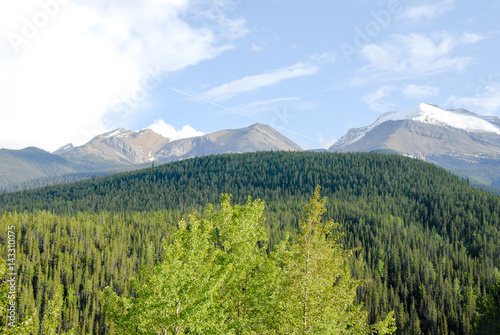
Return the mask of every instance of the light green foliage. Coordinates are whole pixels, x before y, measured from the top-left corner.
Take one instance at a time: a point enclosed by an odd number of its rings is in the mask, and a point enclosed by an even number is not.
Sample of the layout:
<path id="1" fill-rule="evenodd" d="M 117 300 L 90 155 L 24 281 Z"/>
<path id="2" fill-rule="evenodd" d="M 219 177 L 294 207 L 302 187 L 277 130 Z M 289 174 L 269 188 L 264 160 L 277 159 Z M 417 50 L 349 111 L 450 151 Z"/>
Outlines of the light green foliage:
<path id="1" fill-rule="evenodd" d="M 38 332 L 35 321 L 37 317 L 37 313 L 34 308 L 29 315 L 21 322 L 16 324 L 14 327 L 5 326 L 2 330 L 2 334 L 17 335 L 25 335 L 38 334 Z"/>
<path id="2" fill-rule="evenodd" d="M 61 332 L 61 316 L 63 304 L 63 288 L 59 283 L 55 288 L 52 299 L 48 303 L 47 311 L 44 315 L 44 318 L 41 326 L 41 330 L 42 334 L 47 335 L 64 334 L 69 335 L 73 335 L 73 330 L 69 332 Z"/>
<path id="3" fill-rule="evenodd" d="M 389 314 L 386 320 L 373 327 L 368 325 L 366 312 L 356 303 L 356 287 L 361 283 L 351 278 L 349 267 L 350 252 L 344 250 L 336 241 L 339 235 L 332 235 L 336 225 L 330 222 L 324 224 L 320 223 L 324 208 L 325 199 L 320 199 L 319 188 L 306 211 L 307 218 L 301 225 L 299 236 L 291 242 L 283 242 L 271 256 L 266 252 L 265 243 L 267 237 L 262 224 L 263 220 L 264 202 L 249 199 L 244 206 L 231 206 L 231 196 L 222 196 L 220 210 L 216 213 L 211 205 L 207 206 L 205 219 L 198 219 L 192 215 L 189 222 L 181 221 L 172 236 L 165 240 L 165 250 L 162 263 L 135 279 L 134 286 L 137 297 L 120 297 L 110 289 L 106 289 L 108 317 L 120 334 L 347 334 L 368 334 L 375 331 L 379 334 L 389 334 L 395 331 L 393 313 Z"/>
<path id="4" fill-rule="evenodd" d="M 356 288 L 361 285 L 361 281 L 352 279 L 349 266 L 352 251 L 345 250 L 337 241 L 341 234 L 333 234 L 338 225 L 332 221 L 322 222 L 322 216 L 325 211 L 326 198 L 320 198 L 320 188 L 317 187 L 314 197 L 310 200 L 310 204 L 305 208 L 306 216 L 305 220 L 300 221 L 300 231 L 297 237 L 290 242 L 285 242 L 277 249 L 277 258 L 282 262 L 283 270 L 282 296 L 283 306 L 283 322 L 279 325 L 280 333 L 287 334 L 368 334 L 375 330 L 380 334 L 389 334 L 395 331 L 393 314 L 389 314 L 384 321 L 372 328 L 367 322 L 367 312 L 363 310 L 361 306 L 356 304 Z"/>
<path id="5" fill-rule="evenodd" d="M 144 271 L 143 276 L 134 279 L 134 285 L 138 298 L 119 297 L 111 290 L 107 288 L 108 317 L 121 332 L 143 334 L 183 334 L 187 332 L 195 334 L 225 334 L 236 333 L 260 324 L 254 320 L 262 312 L 263 300 L 255 301 L 262 297 L 269 285 L 261 276 L 265 273 L 266 257 L 264 242 L 266 237 L 261 223 L 264 206 L 262 202 L 249 200 L 245 206 L 231 206 L 231 198 L 223 195 L 220 212 L 214 213 L 213 206 L 207 206 L 207 218 L 200 220 L 191 214 L 189 222 L 181 221 L 172 236 L 164 241 L 165 247 L 163 262 L 153 269 Z"/>
<path id="6" fill-rule="evenodd" d="M 170 239 L 165 241 L 164 261 L 158 266 L 150 270 L 145 270 L 145 275 L 134 280 L 134 285 L 139 299 L 120 298 L 110 290 L 106 291 L 111 306 L 119 306 L 109 310 L 108 318 L 114 321 L 121 333 L 134 334 L 182 334 L 185 330 L 189 329 L 198 333 L 209 333 L 212 328 L 216 334 L 218 329 L 215 296 L 216 290 L 228 275 L 230 268 L 224 268 L 216 262 L 220 254 L 220 250 L 213 248 L 211 242 L 212 235 L 214 228 L 210 221 L 201 221 L 191 216 L 189 224 L 189 230 L 186 221 L 181 221 L 177 230 Z"/>
<path id="7" fill-rule="evenodd" d="M 224 320 L 227 324 L 226 333 L 247 334 L 253 332 L 261 334 L 266 333 L 273 321 L 275 308 L 273 296 L 276 289 L 276 281 L 278 268 L 269 260 L 266 250 L 266 244 L 268 237 L 263 228 L 265 203 L 259 200 L 253 201 L 249 197 L 245 206 L 231 206 L 231 196 L 223 195 L 221 201 L 221 208 L 216 214 L 211 206 L 206 207 L 208 219 L 214 224 L 216 231 L 213 241 L 222 251 L 219 260 L 223 267 L 230 269 L 230 275 L 225 279 L 220 288 L 219 302 L 223 310 Z"/>
<path id="8" fill-rule="evenodd" d="M 60 330 L 61 326 L 61 314 L 63 302 L 62 295 L 62 286 L 58 285 L 51 300 L 48 301 L 48 308 L 47 312 L 43 314 L 44 320 L 41 327 L 41 334 L 46 335 L 52 335 L 59 334 L 72 335 L 74 331 L 68 332 L 63 332 Z M 33 308 L 24 319 L 22 322 L 14 321 L 15 326 L 5 325 L 0 328 L 1 334 L 17 335 L 39 334 L 39 330 L 36 322 L 38 313 L 36 308 Z M 3 318 L 7 310 L 8 305 L 7 294 L 8 289 L 6 281 L 0 285 L 0 317 Z M 6 262 L 2 259 L 0 261 L 0 278 L 3 279 L 6 272 Z"/>

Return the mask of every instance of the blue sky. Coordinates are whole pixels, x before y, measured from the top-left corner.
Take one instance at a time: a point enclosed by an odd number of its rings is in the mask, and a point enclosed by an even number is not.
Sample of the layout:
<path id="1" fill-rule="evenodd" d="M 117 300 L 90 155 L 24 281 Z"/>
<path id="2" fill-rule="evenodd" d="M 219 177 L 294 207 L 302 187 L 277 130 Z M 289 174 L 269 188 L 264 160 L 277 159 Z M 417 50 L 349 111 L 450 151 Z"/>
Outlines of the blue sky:
<path id="1" fill-rule="evenodd" d="M 26 0 L 0 3 L 0 147 L 16 149 L 35 145 L 51 152 L 66 143 L 83 144 L 96 135 L 120 127 L 131 129 L 151 128 L 171 138 L 182 138 L 229 128 L 241 128 L 257 122 L 269 124 L 306 149 L 327 147 L 353 127 L 370 124 L 387 111 L 410 109 L 422 102 L 435 103 L 444 108 L 465 108 L 477 113 L 500 116 L 500 1 L 439 0 L 435 1 L 390 0 L 310 1 L 286 0 L 169 0 L 117 1 Z"/>

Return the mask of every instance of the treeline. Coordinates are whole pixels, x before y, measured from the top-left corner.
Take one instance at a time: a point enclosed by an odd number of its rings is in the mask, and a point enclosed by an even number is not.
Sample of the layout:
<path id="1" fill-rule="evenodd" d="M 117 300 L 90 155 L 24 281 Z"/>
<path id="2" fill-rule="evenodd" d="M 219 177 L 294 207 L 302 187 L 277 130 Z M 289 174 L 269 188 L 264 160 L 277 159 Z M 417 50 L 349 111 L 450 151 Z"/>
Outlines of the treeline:
<path id="1" fill-rule="evenodd" d="M 321 185 L 327 198 L 327 217 L 339 223 L 345 235 L 340 241 L 347 249 L 361 247 L 351 265 L 351 271 L 356 278 L 368 281 L 358 291 L 358 300 L 365 303 L 371 324 L 379 321 L 391 310 L 395 311 L 398 334 L 471 334 L 481 298 L 486 298 L 500 274 L 500 198 L 472 187 L 466 182 L 430 164 L 404 157 L 379 154 L 286 153 L 276 152 L 204 157 L 181 161 L 139 171 L 63 185 L 0 195 L 0 208 L 4 213 L 3 221 L 15 220 L 23 229 L 18 242 L 26 256 L 26 267 L 18 268 L 19 275 L 27 277 L 22 292 L 31 292 L 33 302 L 27 297 L 20 306 L 36 306 L 43 309 L 51 295 L 49 283 L 59 276 L 73 291 L 65 287 L 64 295 L 67 320 L 63 327 L 80 324 L 81 333 L 103 334 L 107 332 L 99 291 L 108 284 L 118 292 L 131 292 L 126 280 L 135 274 L 141 265 L 161 260 L 162 247 L 159 241 L 183 215 L 192 212 L 200 212 L 207 203 L 217 203 L 221 193 L 234 194 L 234 203 L 245 203 L 247 195 L 264 200 L 267 204 L 265 229 L 269 237 L 268 252 L 289 232 L 298 228 L 298 214 L 316 186 Z M 62 276 L 60 270 L 65 267 L 72 268 L 71 276 Z M 14 214 L 41 210 L 50 211 L 37 214 Z M 47 263 L 36 264 L 45 258 Z"/>
<path id="2" fill-rule="evenodd" d="M 151 165 L 149 164 L 142 164 L 140 165 L 126 166 L 118 168 L 105 170 L 98 170 L 87 172 L 82 172 L 66 174 L 56 176 L 31 179 L 18 184 L 8 185 L 4 185 L 0 182 L 0 193 L 11 192 L 15 192 L 30 189 L 38 188 L 60 184 L 71 183 L 87 179 L 90 180 L 100 177 L 107 176 L 126 171 L 140 170 Z"/>
<path id="3" fill-rule="evenodd" d="M 94 172 L 87 172 L 71 174 L 66 174 L 59 176 L 39 178 L 22 182 L 18 184 L 10 185 L 0 185 L 0 193 L 9 192 L 13 192 L 36 188 L 40 188 L 45 186 L 49 186 L 58 184 L 71 183 L 82 180 L 106 176 L 114 173 L 110 171 L 96 171 Z"/>

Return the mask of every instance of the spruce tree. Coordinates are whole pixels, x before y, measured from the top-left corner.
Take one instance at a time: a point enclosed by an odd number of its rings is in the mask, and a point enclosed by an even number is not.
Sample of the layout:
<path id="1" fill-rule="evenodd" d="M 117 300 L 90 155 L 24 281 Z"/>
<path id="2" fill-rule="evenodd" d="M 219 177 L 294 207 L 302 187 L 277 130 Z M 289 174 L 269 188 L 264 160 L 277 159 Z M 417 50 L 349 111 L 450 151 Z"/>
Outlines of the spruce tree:
<path id="1" fill-rule="evenodd" d="M 322 222 L 322 217 L 325 212 L 326 198 L 321 198 L 319 185 L 308 205 L 305 209 L 305 219 L 300 221 L 300 230 L 295 238 L 281 244 L 277 250 L 277 259 L 281 262 L 283 270 L 283 280 L 281 288 L 283 305 L 283 317 L 279 326 L 279 334 L 368 334 L 372 332 L 379 334 L 389 334 L 395 331 L 393 312 L 388 315 L 384 321 L 372 327 L 368 325 L 366 311 L 356 303 L 356 289 L 362 282 L 352 278 L 349 267 L 349 261 L 352 256 L 352 250 L 345 250 L 337 241 L 342 234 L 334 233 L 338 225 L 332 221 Z"/>

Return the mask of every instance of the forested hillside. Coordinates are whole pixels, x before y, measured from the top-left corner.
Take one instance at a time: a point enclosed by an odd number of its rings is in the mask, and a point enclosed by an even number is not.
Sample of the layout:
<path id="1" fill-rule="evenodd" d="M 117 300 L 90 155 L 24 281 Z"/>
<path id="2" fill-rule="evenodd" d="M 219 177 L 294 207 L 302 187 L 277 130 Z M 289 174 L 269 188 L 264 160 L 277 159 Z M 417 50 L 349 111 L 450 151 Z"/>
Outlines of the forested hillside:
<path id="1" fill-rule="evenodd" d="M 160 261 L 163 248 L 160 242 L 180 219 L 191 212 L 201 212 L 207 203 L 218 203 L 221 193 L 233 194 L 234 203 L 245 203 L 248 196 L 266 201 L 265 229 L 269 237 L 268 248 L 269 252 L 287 233 L 297 229 L 303 206 L 312 195 L 317 185 L 322 186 L 322 195 L 328 197 L 326 217 L 340 223 L 339 229 L 346 234 L 338 241 L 348 248 L 360 248 L 351 264 L 351 271 L 355 277 L 367 281 L 358 291 L 358 299 L 366 305 L 371 323 L 379 321 L 391 310 L 395 311 L 398 334 L 471 334 L 480 296 L 485 299 L 500 275 L 500 197 L 474 188 L 464 181 L 433 165 L 405 157 L 371 153 L 357 154 L 267 152 L 263 153 L 222 155 L 191 159 L 128 173 L 13 193 L 0 194 L 0 209 L 2 226 L 16 225 L 19 255 L 18 272 L 22 287 L 19 293 L 20 316 L 24 317 L 36 305 L 40 320 L 59 282 L 64 286 L 63 329 L 75 328 L 79 334 L 97 334 L 112 333 L 102 309 L 102 290 L 109 285 L 119 294 L 129 294 L 132 287 L 128 279 L 136 274 L 142 265 L 150 266 Z M 2 240 L 2 254 L 6 255 L 5 244 Z"/>

